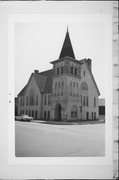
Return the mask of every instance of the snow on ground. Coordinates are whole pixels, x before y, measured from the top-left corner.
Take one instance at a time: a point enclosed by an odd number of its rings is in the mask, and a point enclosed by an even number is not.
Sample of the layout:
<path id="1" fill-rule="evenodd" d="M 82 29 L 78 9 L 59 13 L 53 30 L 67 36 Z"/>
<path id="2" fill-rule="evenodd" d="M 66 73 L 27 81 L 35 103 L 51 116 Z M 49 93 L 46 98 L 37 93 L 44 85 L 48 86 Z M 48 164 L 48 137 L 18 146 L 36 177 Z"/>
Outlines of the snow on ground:
<path id="1" fill-rule="evenodd" d="M 18 122 L 17 120 L 15 127 L 15 152 L 17 157 L 75 157 L 73 156 L 82 157 L 89 157 L 104 156 L 105 154 L 105 124 L 101 123 L 102 124 L 89 124 L 81 125 L 77 124 L 71 125 L 65 125 L 49 124 L 30 122 Z"/>

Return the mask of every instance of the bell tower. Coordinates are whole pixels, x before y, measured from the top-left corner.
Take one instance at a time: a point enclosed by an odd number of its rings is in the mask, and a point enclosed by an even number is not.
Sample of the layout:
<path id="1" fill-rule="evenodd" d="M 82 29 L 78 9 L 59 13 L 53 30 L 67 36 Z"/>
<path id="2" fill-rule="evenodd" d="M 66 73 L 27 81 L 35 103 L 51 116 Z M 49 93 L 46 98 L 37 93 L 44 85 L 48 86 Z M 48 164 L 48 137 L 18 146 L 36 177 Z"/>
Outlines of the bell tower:
<path id="1" fill-rule="evenodd" d="M 77 83 L 80 78 L 80 70 L 81 64 L 77 59 L 76 61 L 75 57 L 69 34 L 68 27 L 67 30 L 63 45 L 59 56 L 59 59 L 56 60 L 51 62 L 52 65 L 53 63 L 53 82 L 52 89 L 53 97 L 52 102 L 54 110 L 57 107 L 61 106 L 61 116 L 59 112 L 55 113 L 54 111 L 54 120 L 55 119 L 57 115 L 55 115 L 55 114 L 59 114 L 61 120 L 66 119 L 67 119 L 67 109 L 70 98 L 70 80 L 77 81 Z"/>

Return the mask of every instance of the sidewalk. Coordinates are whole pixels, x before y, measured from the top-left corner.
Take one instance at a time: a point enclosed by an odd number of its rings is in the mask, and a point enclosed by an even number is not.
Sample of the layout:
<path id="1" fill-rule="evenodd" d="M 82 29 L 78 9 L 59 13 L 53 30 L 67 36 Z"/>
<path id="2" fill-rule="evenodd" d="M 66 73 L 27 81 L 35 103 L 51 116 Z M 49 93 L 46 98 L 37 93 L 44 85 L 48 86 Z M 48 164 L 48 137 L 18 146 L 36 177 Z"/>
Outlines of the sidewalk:
<path id="1" fill-rule="evenodd" d="M 51 121 L 45 120 L 33 120 L 30 122 L 41 123 L 46 124 L 61 125 L 79 125 L 94 124 L 103 124 L 106 122 L 103 120 L 85 120 L 71 121 L 57 121 L 49 120 Z"/>

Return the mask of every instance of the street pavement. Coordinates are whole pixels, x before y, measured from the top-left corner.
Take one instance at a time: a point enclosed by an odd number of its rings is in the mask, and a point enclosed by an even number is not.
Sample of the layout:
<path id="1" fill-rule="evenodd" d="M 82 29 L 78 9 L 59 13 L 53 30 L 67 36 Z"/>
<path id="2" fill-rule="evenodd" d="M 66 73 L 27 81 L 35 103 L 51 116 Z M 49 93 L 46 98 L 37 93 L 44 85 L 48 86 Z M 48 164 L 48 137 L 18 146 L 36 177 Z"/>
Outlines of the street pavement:
<path id="1" fill-rule="evenodd" d="M 100 122 L 101 123 L 88 123 L 84 124 L 76 123 L 53 123 L 48 123 L 43 121 L 39 122 L 40 121 L 24 122 L 16 121 L 15 124 L 15 153 L 16 157 L 96 157 L 100 156 L 100 157 L 105 155 L 105 124 Z"/>

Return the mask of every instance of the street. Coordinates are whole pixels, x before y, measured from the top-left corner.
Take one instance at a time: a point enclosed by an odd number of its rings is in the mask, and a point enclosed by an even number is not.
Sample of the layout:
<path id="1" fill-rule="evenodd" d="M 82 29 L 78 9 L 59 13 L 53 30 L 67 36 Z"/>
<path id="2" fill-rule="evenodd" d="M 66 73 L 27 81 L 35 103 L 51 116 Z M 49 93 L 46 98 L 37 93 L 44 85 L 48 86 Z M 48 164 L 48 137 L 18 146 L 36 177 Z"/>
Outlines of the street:
<path id="1" fill-rule="evenodd" d="M 16 121 L 15 124 L 15 153 L 16 157 L 93 157 L 104 156 L 105 154 L 105 123 L 89 124 L 56 124 L 40 122 L 35 121 L 29 122 L 24 122 Z"/>

